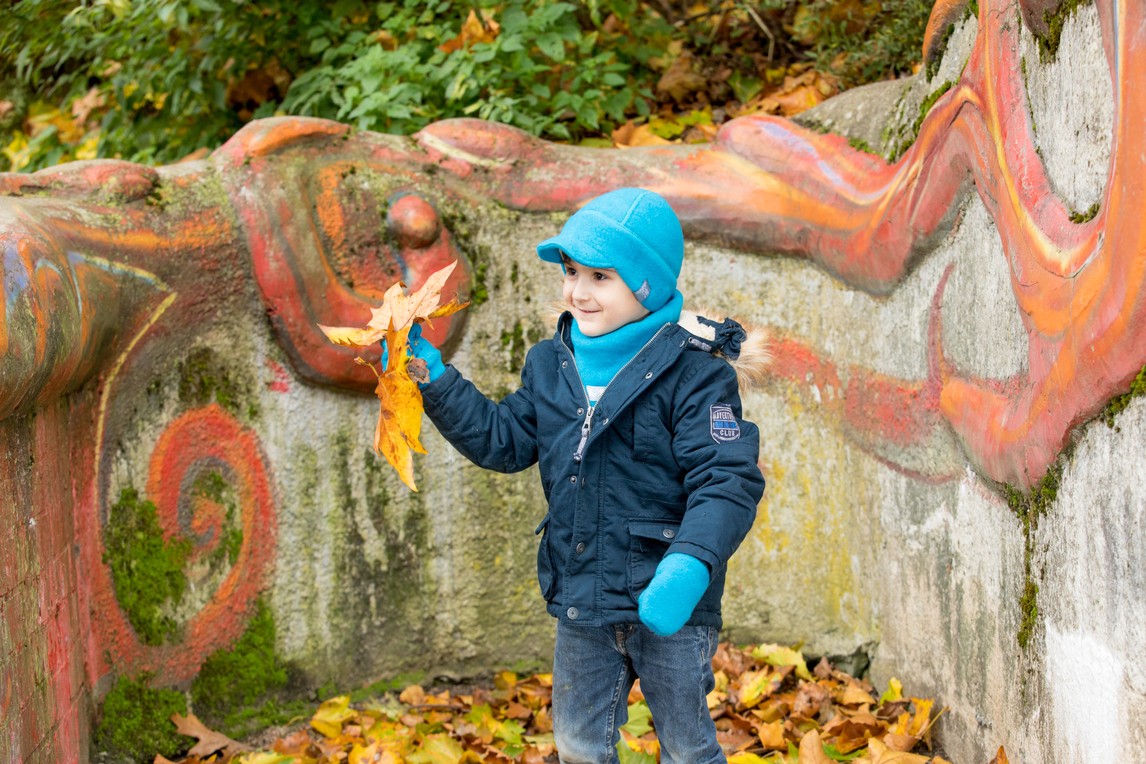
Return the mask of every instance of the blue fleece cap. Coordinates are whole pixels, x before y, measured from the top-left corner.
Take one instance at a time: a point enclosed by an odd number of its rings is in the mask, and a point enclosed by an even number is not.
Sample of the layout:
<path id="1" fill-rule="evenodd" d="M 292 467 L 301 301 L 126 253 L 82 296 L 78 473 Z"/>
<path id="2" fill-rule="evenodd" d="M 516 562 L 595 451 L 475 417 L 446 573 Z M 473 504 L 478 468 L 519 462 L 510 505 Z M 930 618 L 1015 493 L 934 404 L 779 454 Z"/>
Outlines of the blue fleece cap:
<path id="1" fill-rule="evenodd" d="M 645 308 L 653 312 L 666 304 L 675 292 L 684 254 L 683 232 L 678 217 L 664 198 L 654 192 L 639 188 L 621 188 L 592 199 L 568 219 L 559 234 L 536 245 L 538 256 L 545 261 L 560 263 L 562 252 L 581 265 L 591 268 L 610 268 L 615 270 Z"/>

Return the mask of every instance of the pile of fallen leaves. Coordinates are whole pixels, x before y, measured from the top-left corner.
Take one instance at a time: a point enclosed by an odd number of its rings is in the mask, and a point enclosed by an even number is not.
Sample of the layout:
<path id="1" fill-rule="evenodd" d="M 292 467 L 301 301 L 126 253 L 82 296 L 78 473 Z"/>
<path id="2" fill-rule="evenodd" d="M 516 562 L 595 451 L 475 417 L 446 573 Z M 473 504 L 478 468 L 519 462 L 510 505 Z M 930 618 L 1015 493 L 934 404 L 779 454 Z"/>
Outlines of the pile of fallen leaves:
<path id="1" fill-rule="evenodd" d="M 409 686 L 396 697 L 392 695 L 352 706 L 348 696 L 333 697 L 320 705 L 307 726 L 277 739 L 268 750 L 255 751 L 203 726 L 195 717 L 172 717 L 180 732 L 199 741 L 179 763 L 157 756 L 154 764 L 448 764 L 491 761 L 542 764 L 556 761 L 551 714 L 552 675 L 539 674 L 524 678 L 507 671 L 495 675 L 491 687 L 428 692 L 419 686 Z M 810 672 L 800 651 L 775 645 L 739 648 L 722 643 L 713 661 L 717 685 L 707 701 L 730 764 L 826 764 L 833 761 L 860 764 L 951 764 L 931 751 L 931 730 L 943 711 L 933 713 L 933 700 L 904 697 L 900 683 L 893 679 L 877 699 L 873 685 L 836 669 L 824 658 Z M 629 696 L 628 719 L 618 748 L 621 764 L 656 764 L 660 752 L 651 716 L 638 683 Z M 1008 764 L 1003 749 L 991 764 Z"/>

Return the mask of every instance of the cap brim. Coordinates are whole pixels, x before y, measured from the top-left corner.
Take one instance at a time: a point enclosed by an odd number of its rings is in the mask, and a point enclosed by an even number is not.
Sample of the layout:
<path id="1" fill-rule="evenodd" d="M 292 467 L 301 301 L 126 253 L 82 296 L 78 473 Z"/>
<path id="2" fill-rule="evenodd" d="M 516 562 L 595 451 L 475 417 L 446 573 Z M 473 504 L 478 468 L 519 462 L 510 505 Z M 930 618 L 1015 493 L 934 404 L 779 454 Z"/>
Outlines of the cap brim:
<path id="1" fill-rule="evenodd" d="M 583 210 L 568 221 L 561 233 L 538 244 L 536 248 L 539 258 L 548 262 L 562 263 L 562 252 L 576 262 L 589 268 L 614 268 L 614 259 L 620 251 L 624 251 L 625 241 L 628 237 L 616 222 L 598 213 L 589 213 Z"/>

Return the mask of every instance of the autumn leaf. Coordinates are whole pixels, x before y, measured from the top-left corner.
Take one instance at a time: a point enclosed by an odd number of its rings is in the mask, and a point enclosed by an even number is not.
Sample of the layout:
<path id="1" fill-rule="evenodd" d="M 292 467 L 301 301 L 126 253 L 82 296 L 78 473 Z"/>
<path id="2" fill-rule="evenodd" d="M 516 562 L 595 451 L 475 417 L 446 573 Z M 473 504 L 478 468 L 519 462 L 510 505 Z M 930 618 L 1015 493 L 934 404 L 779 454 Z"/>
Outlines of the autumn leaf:
<path id="1" fill-rule="evenodd" d="M 799 760 L 800 764 L 832 764 L 832 760 L 827 755 L 824 751 L 824 747 L 820 736 L 817 731 L 813 730 L 804 735 L 800 742 L 799 749 Z"/>
<path id="2" fill-rule="evenodd" d="M 483 11 L 481 19 L 472 8 L 459 34 L 439 46 L 439 50 L 448 53 L 465 48 L 468 48 L 477 43 L 491 43 L 496 39 L 500 31 L 500 27 L 488 11 Z"/>
<path id="3" fill-rule="evenodd" d="M 208 729 L 193 713 L 186 716 L 175 714 L 170 717 L 179 734 L 195 738 L 198 742 L 188 751 L 188 756 L 204 758 L 222 751 L 222 761 L 228 761 L 240 752 L 247 750 L 245 746 L 218 732 Z"/>
<path id="4" fill-rule="evenodd" d="M 872 739 L 869 746 L 873 764 L 928 764 L 930 757 L 923 755 L 891 750 L 878 739 Z"/>
<path id="5" fill-rule="evenodd" d="M 355 717 L 357 712 L 349 708 L 349 696 L 344 695 L 330 699 L 321 704 L 310 723 L 313 728 L 321 734 L 327 737 L 336 737 L 341 733 L 344 722 Z"/>
<path id="6" fill-rule="evenodd" d="M 998 750 L 996 755 L 994 759 L 989 764 L 1009 764 L 1007 756 L 1003 747 L 1001 746 Z"/>
<path id="7" fill-rule="evenodd" d="M 272 752 L 251 753 L 236 761 L 245 764 L 337 764 L 474 764 L 485 761 L 542 764 L 554 754 L 551 714 L 552 674 L 525 676 L 502 670 L 487 683 L 455 695 L 449 690 L 429 691 L 415 684 L 355 708 L 344 695 L 322 703 L 308 726 L 274 742 Z M 869 699 L 875 688 L 820 660 L 813 681 L 798 680 L 793 664 L 774 667 L 765 661 L 771 657 L 781 663 L 774 645 L 742 649 L 721 643 L 713 660 L 720 698 L 710 709 L 730 764 L 824 764 L 829 761 L 859 764 L 951 764 L 941 757 L 929 758 L 913 751 L 944 711 L 933 713 L 934 701 L 919 698 L 899 699 L 868 708 L 867 701 L 851 708 L 833 705 L 832 698 Z M 656 764 L 661 749 L 644 696 L 634 688 L 628 707 L 628 722 L 622 729 L 618 757 L 623 764 Z M 205 764 L 197 754 L 173 763 L 158 757 L 155 764 Z M 893 691 L 880 697 L 902 696 L 902 688 L 897 682 Z M 226 760 L 215 753 L 207 758 L 219 764 Z M 1002 751 L 994 764 L 1008 764 Z M 196 730 L 202 736 L 214 734 L 204 728 Z"/>
<path id="8" fill-rule="evenodd" d="M 462 745 L 445 734 L 435 734 L 427 736 L 421 750 L 411 754 L 406 757 L 408 764 L 460 764 L 467 752 Z"/>
<path id="9" fill-rule="evenodd" d="M 753 657 L 769 665 L 778 666 L 794 666 L 797 677 L 809 681 L 813 678 L 808 670 L 803 654 L 793 649 L 773 644 L 761 644 L 752 651 Z"/>
<path id="10" fill-rule="evenodd" d="M 244 756 L 236 760 L 236 764 L 297 764 L 299 757 L 270 752 L 261 752 Z"/>
<path id="11" fill-rule="evenodd" d="M 374 448 L 395 468 L 403 482 L 412 490 L 416 490 L 413 467 L 413 452 L 426 453 L 420 441 L 423 406 L 418 381 L 426 381 L 424 362 L 409 357 L 409 332 L 416 323 L 431 323 L 434 318 L 450 315 L 469 305 L 453 299 L 441 306 L 441 292 L 457 265 L 456 260 L 429 276 L 418 290 L 407 296 L 404 283 L 399 282 L 386 289 L 381 306 L 371 310 L 371 318 L 366 327 L 339 327 L 318 325 L 331 342 L 344 346 L 364 348 L 383 341 L 387 350 L 387 367 L 379 372 L 375 392 L 380 402 L 380 410 L 374 438 Z M 359 357 L 356 362 L 369 365 Z"/>

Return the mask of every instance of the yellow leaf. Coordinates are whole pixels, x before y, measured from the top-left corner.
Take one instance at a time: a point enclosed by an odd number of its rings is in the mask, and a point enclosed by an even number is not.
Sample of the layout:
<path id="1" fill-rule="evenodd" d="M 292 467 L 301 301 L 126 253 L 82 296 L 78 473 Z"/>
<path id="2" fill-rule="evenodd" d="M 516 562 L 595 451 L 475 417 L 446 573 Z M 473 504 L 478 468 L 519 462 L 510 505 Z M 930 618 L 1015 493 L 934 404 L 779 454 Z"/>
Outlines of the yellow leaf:
<path id="1" fill-rule="evenodd" d="M 880 704 L 887 702 L 895 702 L 902 699 L 902 684 L 897 678 L 893 677 L 889 680 L 888 687 L 880 697 Z"/>
<path id="2" fill-rule="evenodd" d="M 752 708 L 777 690 L 782 683 L 786 672 L 781 672 L 762 670 L 760 671 L 748 671 L 741 676 L 739 698 L 741 705 L 747 708 Z"/>
<path id="3" fill-rule="evenodd" d="M 382 340 L 386 335 L 386 331 L 369 328 L 347 327 L 335 327 L 318 324 L 318 328 L 324 333 L 331 342 L 342 346 L 357 347 L 367 347 Z"/>
<path id="4" fill-rule="evenodd" d="M 349 696 L 338 696 L 322 703 L 310 722 L 311 726 L 321 734 L 328 738 L 335 738 L 341 733 L 343 723 L 355 717 L 357 712 L 349 708 Z"/>
<path id="5" fill-rule="evenodd" d="M 731 755 L 727 759 L 727 764 L 769 764 L 775 760 L 771 757 L 765 759 L 756 754 L 748 752 L 742 752 Z"/>
<path id="6" fill-rule="evenodd" d="M 297 757 L 271 752 L 260 752 L 239 757 L 239 758 L 232 760 L 232 764 L 294 764 L 299 761 Z"/>
<path id="7" fill-rule="evenodd" d="M 419 440 L 424 406 L 416 378 L 411 378 L 411 368 L 417 363 L 424 375 L 424 361 L 410 361 L 408 335 L 414 324 L 457 312 L 468 305 L 453 299 L 444 305 L 439 305 L 442 290 L 457 264 L 456 260 L 429 276 L 418 290 L 408 296 L 405 292 L 405 285 L 399 282 L 392 285 L 384 292 L 382 305 L 371 310 L 371 318 L 366 327 L 318 326 L 334 344 L 353 347 L 365 347 L 384 340 L 388 354 L 387 366 L 379 376 L 375 391 L 380 403 L 380 412 L 375 432 L 374 447 L 394 467 L 402 481 L 412 490 L 416 491 L 412 452 L 426 453 Z"/>
<path id="8" fill-rule="evenodd" d="M 774 644 L 761 644 L 752 651 L 752 657 L 770 665 L 779 666 L 794 666 L 796 675 L 800 678 L 811 682 L 812 678 L 802 653 L 793 649 Z"/>
<path id="9" fill-rule="evenodd" d="M 758 726 L 758 736 L 763 747 L 770 750 L 786 750 L 787 746 L 787 741 L 784 736 L 784 725 L 782 721 L 778 720 L 772 722 L 762 724 Z"/>
<path id="10" fill-rule="evenodd" d="M 460 743 L 443 734 L 435 734 L 426 737 L 420 750 L 407 756 L 406 760 L 411 764 L 459 764 L 466 752 Z"/>
<path id="11" fill-rule="evenodd" d="M 912 702 L 915 706 L 916 712 L 908 729 L 908 733 L 915 736 L 921 736 L 922 732 L 926 728 L 930 718 L 930 712 L 933 705 L 934 701 L 930 699 L 911 698 Z"/>

